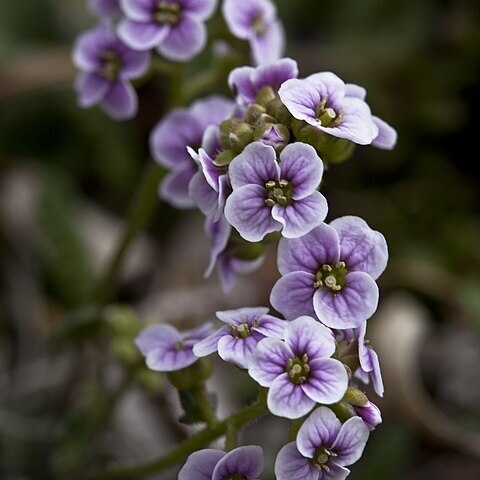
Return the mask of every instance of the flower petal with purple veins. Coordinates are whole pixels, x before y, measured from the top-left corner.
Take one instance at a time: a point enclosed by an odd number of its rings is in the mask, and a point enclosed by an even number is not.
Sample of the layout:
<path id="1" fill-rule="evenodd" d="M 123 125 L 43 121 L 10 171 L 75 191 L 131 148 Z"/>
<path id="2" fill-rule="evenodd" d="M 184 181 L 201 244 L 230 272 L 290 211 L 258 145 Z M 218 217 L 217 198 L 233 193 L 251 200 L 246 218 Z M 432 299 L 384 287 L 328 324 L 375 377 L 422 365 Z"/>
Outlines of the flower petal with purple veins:
<path id="1" fill-rule="evenodd" d="M 252 103 L 255 103 L 255 99 L 257 91 L 253 82 L 253 73 L 256 69 L 252 67 L 246 66 L 244 67 L 239 67 L 233 70 L 229 75 L 228 80 L 228 84 L 230 88 L 239 102 L 245 105 Z"/>
<path id="2" fill-rule="evenodd" d="M 304 392 L 317 403 L 328 405 L 338 402 L 342 399 L 347 390 L 348 384 L 348 377 L 347 372 L 343 364 L 338 360 L 327 358 L 315 359 L 309 362 L 310 372 L 307 382 L 301 385 Z"/>
<path id="3" fill-rule="evenodd" d="M 318 122 L 316 119 L 316 110 L 321 102 L 321 98 L 318 92 L 314 86 L 302 80 L 296 79 L 291 79 L 284 83 L 279 90 L 279 95 L 282 102 L 296 119 L 306 121 L 314 126 L 318 126 Z"/>
<path id="4" fill-rule="evenodd" d="M 194 207 L 195 203 L 189 195 L 189 185 L 197 170 L 190 164 L 186 164 L 170 171 L 164 179 L 160 187 L 160 195 L 163 200 L 179 209 L 186 209 Z"/>
<path id="5" fill-rule="evenodd" d="M 124 48 L 121 53 L 122 62 L 122 66 L 120 74 L 120 77 L 124 79 L 133 79 L 138 78 L 145 74 L 150 64 L 151 58 L 150 52 L 143 52 L 135 51 L 130 49 Z"/>
<path id="6" fill-rule="evenodd" d="M 250 45 L 254 62 L 259 65 L 277 60 L 281 57 L 285 49 L 285 34 L 283 26 L 281 22 L 278 20 L 266 25 L 266 29 L 265 33 L 258 35 L 254 35 L 250 37 Z"/>
<path id="7" fill-rule="evenodd" d="M 290 381 L 287 373 L 283 373 L 275 379 L 270 386 L 267 398 L 267 406 L 271 413 L 278 416 L 290 419 L 296 419 L 308 414 L 315 404 L 315 401 L 309 398 L 303 391 L 300 385 L 295 384 Z"/>
<path id="8" fill-rule="evenodd" d="M 377 308 L 379 295 L 378 286 L 369 274 L 362 272 L 350 272 L 345 277 L 346 284 L 340 292 L 333 292 L 327 289 L 321 288 L 317 289 L 313 297 L 314 310 L 320 321 L 329 327 L 338 329 L 355 328 L 359 326 L 366 320 L 371 317 Z"/>
<path id="9" fill-rule="evenodd" d="M 238 188 L 228 197 L 225 207 L 225 215 L 230 224 L 236 229 L 244 239 L 250 242 L 259 242 L 269 233 L 281 230 L 281 224 L 272 218 L 270 208 L 265 206 L 266 189 L 258 185 L 251 184 Z"/>
<path id="10" fill-rule="evenodd" d="M 244 322 L 244 318 L 248 321 L 249 325 L 253 320 L 257 320 L 264 315 L 268 313 L 269 309 L 266 307 L 245 307 L 240 309 L 221 311 L 216 312 L 217 318 L 221 321 L 228 324 L 234 323 L 238 325 Z"/>
<path id="11" fill-rule="evenodd" d="M 264 468 L 263 451 L 261 447 L 257 446 L 243 446 L 235 449 L 228 453 L 218 462 L 212 475 L 211 480 L 222 480 L 236 476 L 243 478 L 245 480 L 257 480 Z"/>
<path id="12" fill-rule="evenodd" d="M 384 386 L 381 371 L 379 360 L 378 356 L 376 352 L 372 350 L 371 353 L 372 357 L 371 357 L 373 365 L 373 369 L 370 373 L 370 378 L 371 378 L 375 393 L 382 398 L 384 394 Z"/>
<path id="13" fill-rule="evenodd" d="M 341 427 L 336 439 L 332 446 L 332 448 L 337 455 L 335 462 L 343 466 L 349 466 L 359 460 L 363 452 L 369 437 L 370 432 L 367 426 L 360 417 L 354 417 L 347 420 Z"/>
<path id="14" fill-rule="evenodd" d="M 248 336 L 245 338 L 237 338 L 232 335 L 225 335 L 218 341 L 218 354 L 223 360 L 234 364 L 241 368 L 248 369 L 253 352 L 258 342 L 253 336 Z"/>
<path id="15" fill-rule="evenodd" d="M 368 402 L 368 404 L 362 407 L 354 406 L 355 412 L 365 423 L 371 432 L 376 428 L 375 427 L 382 423 L 381 413 L 378 407 L 372 402 Z"/>
<path id="16" fill-rule="evenodd" d="M 285 326 L 286 326 L 287 322 L 267 314 L 265 314 L 258 320 L 258 325 L 251 328 L 254 331 L 260 333 L 265 336 L 268 337 L 283 338 Z"/>
<path id="17" fill-rule="evenodd" d="M 220 328 L 220 329 L 213 333 L 203 340 L 197 343 L 193 347 L 193 352 L 195 356 L 200 357 L 205 357 L 217 351 L 218 349 L 218 344 L 220 339 L 225 336 L 230 336 L 230 330 L 228 326 L 225 326 Z"/>
<path id="18" fill-rule="evenodd" d="M 363 219 L 353 216 L 346 216 L 334 220 L 330 224 L 337 232 L 339 237 L 341 252 L 341 258 L 347 265 L 348 271 L 360 271 L 368 273 L 373 279 L 377 279 L 386 268 L 388 260 L 388 247 L 384 236 L 379 232 L 371 229 Z"/>
<path id="19" fill-rule="evenodd" d="M 105 78 L 93 73 L 78 74 L 75 84 L 75 89 L 79 99 L 79 105 L 82 107 L 87 108 L 100 103 L 111 87 L 111 84 Z"/>
<path id="20" fill-rule="evenodd" d="M 323 473 L 322 480 L 345 480 L 348 476 L 350 474 L 350 470 L 342 466 L 335 463 L 336 462 L 331 462 L 329 466 L 329 471 Z"/>
<path id="21" fill-rule="evenodd" d="M 291 442 L 284 446 L 278 453 L 275 464 L 275 475 L 277 480 L 319 480 L 320 476 L 320 471 L 310 462 L 308 458 L 304 457 L 298 450 L 295 442 Z"/>
<path id="22" fill-rule="evenodd" d="M 231 184 L 234 190 L 244 186 L 252 185 L 258 185 L 264 187 L 267 182 L 280 179 L 280 168 L 276 160 L 276 154 L 274 149 L 259 142 L 254 142 L 246 147 L 245 150 L 232 161 L 229 167 L 229 175 Z"/>
<path id="23" fill-rule="evenodd" d="M 154 371 L 167 372 L 176 371 L 187 367 L 193 364 L 199 359 L 192 353 L 192 349 L 187 347 L 177 348 L 173 345 L 168 349 L 155 349 L 149 352 L 146 358 L 147 367 Z"/>
<path id="24" fill-rule="evenodd" d="M 159 52 L 168 59 L 176 61 L 188 61 L 201 52 L 205 47 L 207 39 L 207 31 L 205 25 L 198 20 L 187 15 L 182 15 L 178 24 L 171 28 L 168 34 L 162 42 L 158 46 Z"/>
<path id="25" fill-rule="evenodd" d="M 302 237 L 308 233 L 323 222 L 327 215 L 328 211 L 328 206 L 325 198 L 320 192 L 316 191 L 301 200 L 296 200 L 290 205 L 285 206 L 279 205 L 274 205 L 272 209 L 272 217 L 283 225 L 282 234 L 285 237 L 290 239 Z"/>
<path id="26" fill-rule="evenodd" d="M 181 335 L 173 326 L 166 324 L 157 324 L 155 325 L 151 325 L 145 328 L 135 339 L 135 344 L 144 356 L 145 356 L 153 349 L 161 347 L 166 347 L 174 344 L 182 339 Z"/>
<path id="27" fill-rule="evenodd" d="M 270 301 L 273 307 L 278 311 L 288 320 L 296 318 L 302 315 L 316 316 L 313 307 L 313 297 L 315 293 L 314 285 L 315 279 L 314 274 L 298 271 L 283 276 L 277 281 L 272 290 L 270 297 Z"/>
<path id="28" fill-rule="evenodd" d="M 144 51 L 149 50 L 159 45 L 166 39 L 172 29 L 169 25 L 152 22 L 139 22 L 125 18 L 120 23 L 118 27 L 118 35 L 127 45 L 136 50 Z"/>
<path id="29" fill-rule="evenodd" d="M 378 134 L 373 141 L 372 145 L 378 148 L 386 150 L 391 150 L 396 146 L 398 136 L 396 130 L 392 127 L 386 122 L 378 117 L 372 116 L 374 122 L 378 128 Z"/>
<path id="30" fill-rule="evenodd" d="M 117 120 L 126 120 L 135 116 L 138 108 L 138 98 L 135 90 L 130 83 L 120 80 L 113 84 L 104 98 L 101 103 L 102 107 L 108 115 Z"/>
<path id="31" fill-rule="evenodd" d="M 320 407 L 313 412 L 303 424 L 298 432 L 296 440 L 296 445 L 299 451 L 304 457 L 313 458 L 317 449 L 322 446 L 332 446 L 340 431 L 342 425 L 332 410 L 326 407 Z"/>
<path id="32" fill-rule="evenodd" d="M 332 106 L 335 110 L 339 110 L 343 106 L 343 102 L 345 95 L 345 83 L 338 76 L 331 72 L 322 72 L 311 75 L 304 80 L 312 85 L 316 90 L 321 98 L 328 97 L 328 104 Z"/>
<path id="33" fill-rule="evenodd" d="M 275 379 L 284 373 L 287 361 L 294 355 L 284 342 L 276 338 L 267 338 L 260 341 L 253 353 L 249 367 L 249 375 L 263 387 L 269 387 Z"/>
<path id="34" fill-rule="evenodd" d="M 226 454 L 226 453 L 220 450 L 212 449 L 204 449 L 193 453 L 189 456 L 185 464 L 180 471 L 178 475 L 178 480 L 212 480 L 213 471 L 218 463 Z"/>
<path id="35" fill-rule="evenodd" d="M 335 265 L 340 259 L 340 248 L 338 236 L 336 230 L 325 224 L 321 224 L 303 237 L 295 239 L 280 239 L 277 258 L 279 271 L 283 275 L 293 272 L 300 271 L 308 272 L 313 274 L 325 264 Z"/>
<path id="36" fill-rule="evenodd" d="M 188 190 L 189 196 L 204 215 L 208 217 L 212 217 L 214 219 L 219 219 L 219 214 L 218 195 L 208 183 L 202 172 L 196 172 L 188 185 Z"/>
<path id="37" fill-rule="evenodd" d="M 322 162 L 314 148 L 308 144 L 297 142 L 285 147 L 280 156 L 280 177 L 290 182 L 293 188 L 292 198 L 295 200 L 300 200 L 312 194 L 318 187 L 322 179 L 324 167 Z"/>
<path id="38" fill-rule="evenodd" d="M 252 33 L 252 22 L 257 18 L 261 18 L 265 21 L 270 21 L 276 16 L 276 9 L 274 4 L 269 0 L 243 0 L 240 4 L 238 0 L 224 0 L 222 7 L 222 12 L 229 29 L 234 36 L 243 39 L 248 39 Z"/>
<path id="39" fill-rule="evenodd" d="M 225 249 L 228 243 L 231 231 L 231 227 L 225 217 L 221 216 L 219 220 L 215 221 L 211 218 L 207 218 L 205 222 L 205 232 L 212 242 L 210 254 L 210 262 L 205 273 L 205 277 L 208 278 L 211 274 L 220 255 Z"/>

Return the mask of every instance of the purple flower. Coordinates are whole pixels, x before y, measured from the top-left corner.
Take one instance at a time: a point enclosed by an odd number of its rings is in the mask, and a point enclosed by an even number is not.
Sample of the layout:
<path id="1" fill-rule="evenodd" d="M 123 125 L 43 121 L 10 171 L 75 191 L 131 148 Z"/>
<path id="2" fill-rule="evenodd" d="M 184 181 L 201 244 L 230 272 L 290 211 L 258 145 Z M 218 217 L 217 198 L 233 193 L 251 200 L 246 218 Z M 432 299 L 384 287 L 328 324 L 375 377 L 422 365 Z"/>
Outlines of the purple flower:
<path id="1" fill-rule="evenodd" d="M 229 245 L 229 241 L 231 232 L 231 227 L 226 218 L 222 215 L 218 221 L 214 221 L 213 217 L 207 218 L 205 224 L 205 230 L 207 235 L 212 241 L 210 256 L 210 262 L 205 274 L 205 278 L 209 278 L 216 266 L 222 289 L 226 294 L 230 292 L 234 285 L 239 275 L 247 275 L 257 270 L 262 264 L 264 260 L 263 255 L 251 260 L 242 259 L 236 256 L 237 246 L 233 245 Z"/>
<path id="2" fill-rule="evenodd" d="M 188 108 L 177 108 L 167 115 L 153 130 L 150 139 L 150 146 L 152 155 L 157 162 L 170 170 L 163 182 L 160 189 L 160 195 L 165 201 L 178 208 L 191 208 L 196 205 L 189 194 L 189 185 L 193 177 L 198 171 L 198 166 L 187 150 L 188 145 L 195 150 L 201 146 L 207 127 L 211 125 L 217 125 L 231 114 L 234 105 L 231 101 L 219 96 L 211 96 L 195 102 Z"/>
<path id="3" fill-rule="evenodd" d="M 184 332 L 180 332 L 172 326 L 167 324 L 157 324 L 146 327 L 136 338 L 135 343 L 141 352 L 146 358 L 146 363 L 149 368 L 156 371 L 165 372 L 170 372 L 183 369 L 195 363 L 198 359 L 192 352 L 193 346 L 210 335 L 212 331 L 212 324 L 205 324 L 197 328 Z"/>
<path id="4" fill-rule="evenodd" d="M 285 46 L 285 36 L 281 22 L 277 18 L 277 14 L 275 6 L 273 2 L 269 0 L 225 0 L 222 9 L 225 20 L 232 34 L 241 39 L 248 40 L 251 48 L 254 61 L 258 64 L 274 61 L 281 57 Z"/>
<path id="5" fill-rule="evenodd" d="M 396 132 L 383 121 L 372 116 L 370 109 L 365 101 L 365 89 L 352 84 L 345 84 L 341 79 L 331 72 L 313 74 L 305 79 L 295 79 L 289 80 L 282 85 L 279 91 L 279 95 L 283 103 L 294 117 L 307 123 L 332 136 L 343 138 L 362 145 L 373 144 L 381 148 L 393 148 L 396 140 Z"/>
<path id="6" fill-rule="evenodd" d="M 121 11 L 120 10 L 119 0 L 89 0 L 89 9 L 99 17 L 103 19 L 107 19 L 115 17 L 119 15 Z"/>
<path id="7" fill-rule="evenodd" d="M 299 430 L 296 442 L 292 442 L 284 446 L 278 454 L 275 465 L 275 472 L 277 480 L 344 480 L 350 472 L 346 467 L 356 462 L 362 454 L 369 436 L 369 430 L 364 422 L 358 417 L 353 417 L 342 424 L 331 410 L 325 407 L 320 407 L 312 413 Z"/>
<path id="8" fill-rule="evenodd" d="M 232 479 L 257 480 L 264 468 L 263 451 L 261 447 L 257 446 L 241 446 L 227 453 L 220 450 L 210 449 L 206 449 L 195 452 L 189 456 L 185 464 L 179 473 L 178 480 L 228 480 Z"/>
<path id="9" fill-rule="evenodd" d="M 236 310 L 216 312 L 216 315 L 218 319 L 227 324 L 200 342 L 196 344 L 193 351 L 197 357 L 205 357 L 217 351 L 219 355 L 223 360 L 233 363 L 241 368 L 248 368 L 253 351 L 259 342 L 267 337 L 282 337 L 286 322 L 268 314 L 268 308 L 262 307 L 254 307 L 250 308 L 243 308 Z"/>
<path id="10" fill-rule="evenodd" d="M 331 328 L 340 329 L 354 328 L 359 326 L 373 314 L 377 308 L 379 292 L 375 281 L 386 268 L 388 253 L 386 242 L 382 234 L 371 229 L 366 222 L 358 217 L 346 216 L 329 223 L 318 226 L 302 238 L 294 239 L 281 239 L 278 251 L 278 268 L 282 275 L 273 288 L 270 299 L 272 305 L 289 320 L 303 314 L 315 316 L 323 323 Z"/>
<path id="11" fill-rule="evenodd" d="M 102 25 L 81 35 L 76 42 L 73 53 L 73 61 L 76 67 L 83 71 L 77 77 L 75 85 L 80 105 L 85 108 L 100 104 L 104 111 L 116 120 L 123 120 L 131 118 L 136 114 L 138 106 L 137 94 L 131 85 L 129 80 L 141 77 L 149 67 L 150 57 L 148 53 L 134 51 L 125 45 L 108 26 Z"/>
<path id="12" fill-rule="evenodd" d="M 357 415 L 362 418 L 365 423 L 371 432 L 378 426 L 378 425 L 382 423 L 382 419 L 380 410 L 374 403 L 369 401 L 366 406 L 354 406 L 352 405 Z"/>
<path id="13" fill-rule="evenodd" d="M 289 58 L 284 58 L 274 62 L 265 64 L 255 68 L 247 66 L 234 69 L 230 74 L 228 80 L 229 86 L 236 96 L 238 102 L 244 105 L 255 103 L 257 94 L 262 87 L 271 87 L 276 93 L 283 83 L 288 80 L 298 77 L 298 67 L 296 62 Z"/>
<path id="14" fill-rule="evenodd" d="M 341 400 L 346 392 L 348 384 L 347 372 L 342 363 L 329 357 L 335 352 L 335 341 L 331 331 L 317 322 L 312 318 L 303 316 L 289 323 L 285 328 L 284 335 L 285 341 L 275 338 L 269 338 L 260 342 L 253 354 L 249 369 L 249 375 L 263 387 L 269 387 L 267 402 L 269 410 L 275 415 L 292 419 L 299 418 L 305 415 L 313 408 L 316 403 L 327 404 L 332 404 Z"/>
<path id="15" fill-rule="evenodd" d="M 189 60 L 201 52 L 206 45 L 207 33 L 204 21 L 211 17 L 216 7 L 216 0 L 121 0 L 122 9 L 126 17 L 119 25 L 119 35 L 131 47 L 138 50 L 149 50 L 156 47 L 161 54 L 170 60 L 185 61 Z"/>
<path id="16" fill-rule="evenodd" d="M 325 219 L 328 209 L 326 199 L 317 190 L 323 176 L 323 163 L 311 146 L 299 142 L 287 146 L 281 153 L 279 163 L 274 148 L 255 141 L 246 147 L 244 151 L 231 162 L 229 169 L 230 180 L 233 190 L 226 203 L 225 215 L 230 224 L 237 229 L 242 237 L 251 242 L 261 241 L 266 234 L 276 231 L 282 231 L 283 236 L 290 238 L 300 237 L 311 230 Z"/>

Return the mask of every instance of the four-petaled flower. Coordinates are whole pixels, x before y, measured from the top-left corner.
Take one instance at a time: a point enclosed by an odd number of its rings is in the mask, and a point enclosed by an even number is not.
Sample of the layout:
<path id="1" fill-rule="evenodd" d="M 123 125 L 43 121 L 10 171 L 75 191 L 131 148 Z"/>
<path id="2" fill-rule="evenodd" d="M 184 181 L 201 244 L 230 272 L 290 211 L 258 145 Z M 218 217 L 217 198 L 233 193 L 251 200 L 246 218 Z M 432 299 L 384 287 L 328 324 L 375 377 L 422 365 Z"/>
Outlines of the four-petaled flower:
<path id="1" fill-rule="evenodd" d="M 141 77 L 149 67 L 150 61 L 150 53 L 133 50 L 123 43 L 107 25 L 102 25 L 81 35 L 75 45 L 73 53 L 73 61 L 76 67 L 82 71 L 76 79 L 75 86 L 80 106 L 87 108 L 99 104 L 107 114 L 117 120 L 127 120 L 136 114 L 138 103 L 137 95 L 129 80 Z"/>
<path id="2" fill-rule="evenodd" d="M 270 0 L 224 0 L 223 7 L 223 15 L 231 33 L 235 36 L 241 39 L 248 40 L 255 63 L 259 64 L 274 61 L 281 57 L 284 50 L 285 37 L 282 25 L 278 19 L 275 4 Z"/>
<path id="3" fill-rule="evenodd" d="M 359 416 L 351 418 L 342 424 L 328 407 L 320 407 L 312 413 L 299 430 L 296 441 L 285 445 L 278 454 L 275 465 L 275 472 L 277 480 L 344 480 L 350 472 L 346 467 L 356 462 L 362 454 L 369 436 L 369 429 Z"/>
<path id="4" fill-rule="evenodd" d="M 323 174 L 323 164 L 312 146 L 300 142 L 289 145 L 281 152 L 279 163 L 274 148 L 255 141 L 246 147 L 244 151 L 232 161 L 228 170 L 233 192 L 226 201 L 225 216 L 232 226 L 237 229 L 241 236 L 248 241 L 255 242 L 262 240 L 266 234 L 281 230 L 283 236 L 290 238 L 301 237 L 325 220 L 328 209 L 326 199 L 318 190 Z"/>
<path id="5" fill-rule="evenodd" d="M 141 352 L 146 358 L 146 365 L 152 370 L 163 372 L 170 372 L 183 369 L 195 363 L 198 359 L 192 352 L 193 346 L 210 335 L 213 329 L 211 324 L 204 324 L 197 328 L 183 332 L 180 332 L 172 326 L 167 324 L 155 324 L 147 327 L 137 336 L 135 343 Z"/>
<path id="6" fill-rule="evenodd" d="M 380 148 L 392 149 L 396 141 L 396 132 L 385 122 L 373 116 L 368 105 L 364 100 L 366 94 L 363 88 L 353 84 L 346 84 L 337 76 L 330 72 L 322 72 L 310 76 L 304 79 L 292 79 L 285 82 L 279 90 L 279 95 L 283 103 L 294 117 L 307 123 L 332 136 L 346 139 L 358 144 L 364 145 L 373 144 Z"/>
<path id="7" fill-rule="evenodd" d="M 287 324 L 284 333 L 285 340 L 270 338 L 261 341 L 253 353 L 249 370 L 249 375 L 262 386 L 269 387 L 267 402 L 270 412 L 275 415 L 293 419 L 299 418 L 305 415 L 313 408 L 316 403 L 327 404 L 332 404 L 341 400 L 347 390 L 348 380 L 346 369 L 340 361 L 330 358 L 335 350 L 335 342 L 332 332 L 312 318 L 303 316 Z"/>
<path id="8" fill-rule="evenodd" d="M 177 208 L 190 208 L 195 206 L 195 202 L 189 195 L 189 185 L 192 179 L 198 171 L 198 165 L 187 150 L 187 147 L 198 148 L 202 145 L 207 128 L 211 125 L 217 125 L 227 117 L 235 107 L 231 101 L 219 96 L 211 96 L 194 102 L 189 108 L 177 108 L 167 115 L 152 131 L 150 139 L 150 147 L 152 155 L 157 162 L 171 170 L 163 181 L 160 190 L 160 194 L 163 199 Z"/>
<path id="9" fill-rule="evenodd" d="M 328 225 L 323 223 L 301 238 L 280 240 L 278 252 L 278 267 L 282 276 L 273 287 L 270 300 L 273 306 L 288 319 L 305 314 L 315 316 L 328 327 L 337 329 L 356 328 L 373 315 L 377 307 L 379 294 L 377 285 L 375 281 L 386 268 L 388 253 L 386 242 L 382 234 L 371 229 L 366 222 L 358 217 L 346 216 L 335 220 Z"/>
<path id="10" fill-rule="evenodd" d="M 185 61 L 189 60 L 201 52 L 205 46 L 207 38 L 207 33 L 204 21 L 211 17 L 216 7 L 216 0 L 121 0 L 121 6 L 126 18 L 121 21 L 118 31 L 121 38 L 134 49 L 141 50 L 149 50 L 156 47 L 161 54 L 170 60 Z"/>
<path id="11" fill-rule="evenodd" d="M 258 446 L 241 446 L 227 453 L 223 451 L 214 449 L 206 449 L 195 452 L 189 456 L 185 464 L 179 473 L 177 480 L 258 480 L 264 468 L 263 449 Z"/>
<path id="12" fill-rule="evenodd" d="M 260 341 L 268 337 L 272 337 L 281 338 L 286 324 L 284 320 L 279 319 L 268 314 L 269 309 L 264 307 L 253 307 L 249 308 L 243 308 L 236 310 L 216 312 L 216 315 L 218 319 L 227 324 L 194 346 L 193 353 L 199 357 L 204 357 L 209 355 L 216 351 L 223 360 L 233 363 L 241 368 L 248 368 L 254 349 Z"/>

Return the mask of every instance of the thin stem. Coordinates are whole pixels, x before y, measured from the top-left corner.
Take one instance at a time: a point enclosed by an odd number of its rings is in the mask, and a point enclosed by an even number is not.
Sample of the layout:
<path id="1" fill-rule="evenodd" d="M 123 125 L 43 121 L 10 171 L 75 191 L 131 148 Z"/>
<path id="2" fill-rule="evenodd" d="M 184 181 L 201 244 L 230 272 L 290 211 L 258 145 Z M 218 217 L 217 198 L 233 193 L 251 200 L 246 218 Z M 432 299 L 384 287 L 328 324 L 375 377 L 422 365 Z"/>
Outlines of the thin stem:
<path id="1" fill-rule="evenodd" d="M 262 389 L 256 402 L 233 414 L 229 417 L 213 426 L 207 427 L 181 443 L 169 453 L 156 460 L 142 465 L 122 468 L 105 472 L 100 472 L 92 476 L 88 477 L 88 480 L 118 480 L 137 479 L 146 475 L 160 472 L 171 466 L 184 460 L 186 456 L 208 445 L 208 444 L 226 433 L 228 427 L 231 426 L 238 431 L 244 425 L 267 414 L 266 401 L 266 390 Z"/>
<path id="2" fill-rule="evenodd" d="M 208 427 L 212 427 L 216 425 L 218 421 L 217 419 L 210 400 L 208 391 L 205 386 L 205 383 L 203 385 L 195 388 L 193 394 L 194 392 L 195 400 L 196 404 L 202 416 Z"/>
<path id="3" fill-rule="evenodd" d="M 238 430 L 235 426 L 228 422 L 227 427 L 225 439 L 225 451 L 230 451 L 234 449 L 237 445 Z"/>

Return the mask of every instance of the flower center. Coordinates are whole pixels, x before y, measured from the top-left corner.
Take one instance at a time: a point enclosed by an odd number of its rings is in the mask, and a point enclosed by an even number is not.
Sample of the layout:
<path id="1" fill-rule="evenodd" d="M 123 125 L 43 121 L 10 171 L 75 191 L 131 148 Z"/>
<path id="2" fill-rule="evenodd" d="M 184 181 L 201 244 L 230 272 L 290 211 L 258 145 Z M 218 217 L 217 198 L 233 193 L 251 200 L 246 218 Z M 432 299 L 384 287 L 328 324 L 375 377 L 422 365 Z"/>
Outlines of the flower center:
<path id="1" fill-rule="evenodd" d="M 224 477 L 223 480 L 245 480 L 245 477 L 243 475 L 237 474 L 233 474 L 235 475 L 229 475 L 228 477 Z"/>
<path id="2" fill-rule="evenodd" d="M 181 6 L 177 3 L 172 1 L 160 0 L 157 5 L 154 12 L 154 16 L 155 20 L 159 23 L 173 25 L 177 24 L 179 22 L 181 11 Z"/>
<path id="3" fill-rule="evenodd" d="M 290 182 L 286 180 L 282 179 L 279 181 L 270 181 L 265 184 L 267 191 L 267 196 L 265 200 L 265 204 L 269 207 L 272 207 L 278 204 L 284 206 L 291 204 L 292 200 L 291 196 L 293 192 L 293 188 Z"/>
<path id="4" fill-rule="evenodd" d="M 297 357 L 290 358 L 287 362 L 286 367 L 286 371 L 288 375 L 291 382 L 298 385 L 306 382 L 309 376 L 310 372 L 310 368 L 308 362 L 308 355 L 304 354 L 301 358 Z"/>
<path id="5" fill-rule="evenodd" d="M 263 15 L 264 14 L 260 14 L 256 16 L 252 19 L 251 26 L 253 30 L 257 36 L 262 36 L 266 34 L 268 30 L 268 28 L 264 20 Z"/>
<path id="6" fill-rule="evenodd" d="M 121 58 L 117 52 L 108 50 L 101 53 L 101 57 L 103 64 L 99 72 L 99 74 L 108 80 L 112 82 L 117 81 L 121 68 Z"/>
<path id="7" fill-rule="evenodd" d="M 183 342 L 179 340 L 180 341 L 175 342 L 174 347 L 176 351 L 180 351 L 184 348 L 184 344 Z"/>
<path id="8" fill-rule="evenodd" d="M 326 288 L 334 292 L 338 292 L 346 285 L 345 276 L 348 272 L 345 262 L 341 261 L 333 265 L 325 264 L 316 272 L 315 281 L 313 285 L 315 289 L 321 287 Z"/>
<path id="9" fill-rule="evenodd" d="M 230 330 L 231 328 L 231 333 L 234 337 L 244 339 L 248 337 L 252 334 L 250 328 L 258 326 L 258 319 L 254 318 L 250 325 L 247 318 L 248 317 L 244 316 L 242 318 L 242 323 L 238 324 L 233 323 L 229 324 Z"/>
<path id="10" fill-rule="evenodd" d="M 322 98 L 321 103 L 317 107 L 315 113 L 316 119 L 322 126 L 327 127 L 334 127 L 338 126 L 341 122 L 343 117 L 344 111 L 342 106 L 337 113 L 332 107 L 328 107 L 328 101 L 329 97 L 327 95 Z"/>
<path id="11" fill-rule="evenodd" d="M 314 455 L 311 461 L 314 466 L 320 470 L 324 470 L 327 474 L 330 470 L 328 464 L 331 458 L 337 457 L 337 454 L 325 446 L 321 446 L 316 450 Z"/>

